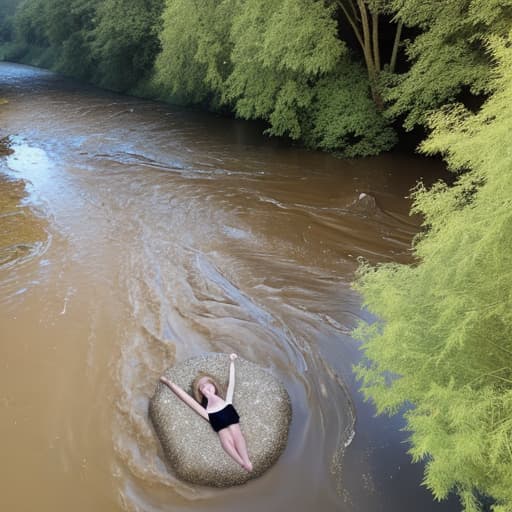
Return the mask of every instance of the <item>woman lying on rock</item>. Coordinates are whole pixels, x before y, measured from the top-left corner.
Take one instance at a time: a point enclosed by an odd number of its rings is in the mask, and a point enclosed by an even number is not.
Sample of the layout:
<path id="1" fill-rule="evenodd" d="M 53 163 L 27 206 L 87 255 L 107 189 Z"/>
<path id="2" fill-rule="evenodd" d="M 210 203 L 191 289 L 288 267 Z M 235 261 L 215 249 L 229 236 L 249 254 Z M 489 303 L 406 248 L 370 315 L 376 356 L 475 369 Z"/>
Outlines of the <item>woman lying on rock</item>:
<path id="1" fill-rule="evenodd" d="M 245 440 L 241 431 L 239 423 L 239 416 L 232 403 L 235 381 L 235 370 L 234 361 L 238 356 L 231 353 L 230 358 L 229 381 L 225 400 L 221 396 L 222 388 L 215 378 L 205 373 L 200 373 L 194 380 L 192 386 L 195 399 L 173 382 L 162 376 L 160 380 L 165 384 L 184 402 L 205 419 L 209 421 L 213 429 L 218 433 L 221 444 L 226 453 L 231 457 L 248 472 L 252 471 L 253 467 L 249 459 Z"/>

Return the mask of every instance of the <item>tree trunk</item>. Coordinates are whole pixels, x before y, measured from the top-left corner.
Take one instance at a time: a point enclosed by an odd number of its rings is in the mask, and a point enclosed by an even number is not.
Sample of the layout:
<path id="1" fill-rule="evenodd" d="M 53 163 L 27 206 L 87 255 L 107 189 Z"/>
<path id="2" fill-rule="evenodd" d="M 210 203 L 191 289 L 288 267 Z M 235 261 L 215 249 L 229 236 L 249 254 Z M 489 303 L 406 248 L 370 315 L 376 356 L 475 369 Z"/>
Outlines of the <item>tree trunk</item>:
<path id="1" fill-rule="evenodd" d="M 374 61 L 377 72 L 380 72 L 381 68 L 380 60 L 379 37 L 379 27 L 378 25 L 379 21 L 379 17 L 378 13 L 372 13 L 372 32 Z"/>
<path id="2" fill-rule="evenodd" d="M 379 40 L 378 13 L 371 13 L 372 23 L 371 28 L 367 8 L 364 0 L 349 0 L 348 2 L 353 15 L 350 14 L 348 9 L 343 0 L 338 0 L 338 4 L 349 22 L 362 49 L 368 74 L 372 98 L 375 103 L 378 110 L 382 111 L 384 106 L 382 97 L 378 89 L 378 78 L 381 70 Z M 355 3 L 356 1 L 359 12 L 359 17 L 357 14 Z"/>
<path id="3" fill-rule="evenodd" d="M 363 36 L 364 46 L 363 50 L 367 67 L 372 97 L 379 111 L 383 111 L 383 101 L 378 88 L 378 78 L 380 70 L 380 60 L 378 46 L 378 29 L 375 35 L 376 22 L 374 22 L 373 31 L 373 35 L 377 37 L 372 46 L 372 39 L 370 32 L 370 24 L 367 9 L 364 0 L 357 0 L 361 16 L 361 21 L 363 32 Z"/>
<path id="4" fill-rule="evenodd" d="M 397 25 L 397 27 L 393 46 L 391 58 L 390 63 L 390 70 L 393 74 L 394 73 L 396 65 L 398 50 L 400 40 L 401 36 L 402 26 L 403 28 L 403 22 L 399 21 Z"/>

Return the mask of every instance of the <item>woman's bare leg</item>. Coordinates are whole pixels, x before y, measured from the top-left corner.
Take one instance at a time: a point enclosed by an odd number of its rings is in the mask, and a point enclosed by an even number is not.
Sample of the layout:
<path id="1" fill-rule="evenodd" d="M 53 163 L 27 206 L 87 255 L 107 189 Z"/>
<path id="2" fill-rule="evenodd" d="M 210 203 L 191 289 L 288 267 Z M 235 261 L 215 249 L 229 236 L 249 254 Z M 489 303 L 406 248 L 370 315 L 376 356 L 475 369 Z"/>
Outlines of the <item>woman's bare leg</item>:
<path id="1" fill-rule="evenodd" d="M 241 466 L 245 468 L 245 462 L 239 454 L 235 446 L 233 436 L 229 428 L 224 428 L 218 432 L 219 437 L 222 447 L 229 456 L 234 460 Z"/>
<path id="2" fill-rule="evenodd" d="M 235 447 L 236 450 L 244 462 L 244 468 L 248 471 L 252 471 L 253 467 L 249 457 L 246 444 L 245 439 L 241 431 L 239 424 L 234 424 L 227 427 L 231 432 Z"/>

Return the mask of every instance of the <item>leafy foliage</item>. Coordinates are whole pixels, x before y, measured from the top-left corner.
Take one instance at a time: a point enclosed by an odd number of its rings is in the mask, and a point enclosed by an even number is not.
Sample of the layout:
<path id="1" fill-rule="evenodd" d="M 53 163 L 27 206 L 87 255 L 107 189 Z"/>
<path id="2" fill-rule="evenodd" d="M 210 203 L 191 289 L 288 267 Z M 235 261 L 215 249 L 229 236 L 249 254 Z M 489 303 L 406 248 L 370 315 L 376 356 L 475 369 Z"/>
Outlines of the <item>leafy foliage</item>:
<path id="1" fill-rule="evenodd" d="M 230 10 L 225 8 L 226 2 L 217 2 L 213 0 L 168 0 L 163 16 L 163 30 L 161 36 L 162 51 L 156 60 L 154 81 L 165 97 L 179 103 L 201 103 L 213 95 L 218 99 L 224 76 L 223 69 L 229 59 L 229 53 L 226 48 L 227 44 L 227 32 L 231 16 Z"/>
<path id="2" fill-rule="evenodd" d="M 411 130 L 415 124 L 424 124 L 431 111 L 456 99 L 465 88 L 474 94 L 488 93 L 488 80 L 491 62 L 485 51 L 485 40 L 494 35 L 506 35 L 512 23 L 512 0 L 492 0 L 484 2 L 477 0 L 453 0 L 442 2 L 435 0 L 393 0 L 391 6 L 397 18 L 403 20 L 409 27 L 418 27 L 422 32 L 413 40 L 408 43 L 406 50 L 411 66 L 409 71 L 401 76 L 388 76 L 387 81 L 390 86 L 385 97 L 391 105 L 386 113 L 393 117 L 405 115 L 404 127 Z"/>
<path id="3" fill-rule="evenodd" d="M 303 129 L 303 138 L 309 146 L 336 152 L 349 157 L 373 155 L 391 148 L 396 142 L 396 135 L 377 111 L 369 93 L 369 86 L 365 70 L 358 64 L 346 60 L 336 72 L 320 80 L 314 87 L 312 105 L 306 117 Z"/>
<path id="4" fill-rule="evenodd" d="M 309 83 L 314 82 L 318 75 L 334 69 L 345 47 L 336 37 L 336 24 L 321 1 L 309 2 L 305 0 L 285 0 L 280 3 L 267 0 L 240 0 L 231 31 L 233 46 L 231 57 L 233 69 L 225 84 L 224 99 L 233 102 L 236 113 L 243 118 L 262 118 L 270 122 L 269 134 L 276 135 L 287 135 L 297 140 L 301 135 L 301 116 L 312 102 L 312 92 Z"/>
<path id="5" fill-rule="evenodd" d="M 65 74 L 96 83 L 102 86 L 121 91 L 126 91 L 145 78 L 152 69 L 155 58 L 160 49 L 159 34 L 161 26 L 160 17 L 165 0 L 26 0 L 17 8 L 14 25 L 17 43 L 10 51 L 10 58 L 50 67 Z"/>
<path id="6" fill-rule="evenodd" d="M 14 24 L 17 38 L 27 45 L 22 55 L 29 54 L 31 46 L 46 48 L 50 49 L 51 61 L 49 65 L 60 72 L 86 80 L 90 78 L 94 64 L 91 54 L 90 43 L 90 33 L 92 29 L 95 10 L 99 0 L 27 0 L 21 4 L 16 13 Z"/>
<path id="7" fill-rule="evenodd" d="M 7 42 L 12 40 L 14 36 L 13 31 L 13 18 L 15 13 L 18 0 L 0 0 L 0 43 Z"/>
<path id="8" fill-rule="evenodd" d="M 268 134 L 301 139 L 311 146 L 336 151 L 350 156 L 375 154 L 394 145 L 394 135 L 370 99 L 368 81 L 360 66 L 351 61 L 344 43 L 338 37 L 334 11 L 321 1 L 285 0 L 278 2 L 267 0 L 195 0 L 191 9 L 189 0 L 168 0 L 164 15 L 164 27 L 161 37 L 162 51 L 156 60 L 154 83 L 167 99 L 184 103 L 206 103 L 212 108 L 230 107 L 240 118 L 265 120 L 269 123 Z"/>
<path id="9" fill-rule="evenodd" d="M 512 21 L 512 0 L 451 0 L 446 2 L 410 0 L 141 0 L 25 0 L 19 4 L 14 20 L 0 16 L 0 38 L 15 38 L 10 47 L 3 45 L 0 54 L 12 59 L 49 66 L 59 71 L 115 90 L 136 92 L 183 104 L 198 104 L 216 110 L 225 109 L 244 119 L 263 119 L 269 124 L 267 133 L 303 141 L 308 145 L 351 156 L 374 154 L 392 147 L 396 138 L 389 125 L 389 119 L 403 118 L 406 129 L 424 123 L 432 110 L 455 100 L 463 93 L 481 94 L 489 92 L 489 74 L 491 63 L 483 44 L 488 36 L 505 34 Z M 411 69 L 400 75 L 393 73 L 403 23 L 419 33 L 405 46 Z M 380 42 L 384 23 L 390 35 L 396 29 L 391 62 L 387 64 L 388 51 L 384 52 Z M 358 54 L 349 53 L 345 40 L 347 27 L 355 38 Z M 0 0 L 11 14 L 17 0 Z"/>
<path id="10" fill-rule="evenodd" d="M 48 38 L 46 33 L 44 21 L 46 16 L 46 0 L 31 0 L 22 3 L 15 14 L 14 25 L 17 38 L 24 41 L 25 43 L 40 46 L 49 46 Z"/>
<path id="11" fill-rule="evenodd" d="M 505 512 L 512 509 L 512 340 L 512 159 L 509 142 L 512 131 L 512 41 L 508 41 L 493 40 L 493 57 L 499 64 L 491 85 L 492 95 L 478 114 L 471 114 L 459 104 L 434 115 L 430 121 L 433 134 L 421 147 L 426 154 L 442 153 L 453 170 L 461 173 L 453 187 L 439 183 L 429 190 L 420 185 L 415 194 L 414 211 L 424 214 L 427 232 L 415 242 L 416 266 L 386 264 L 377 267 L 361 266 L 356 287 L 362 292 L 366 306 L 380 319 L 372 325 L 360 325 L 355 335 L 363 341 L 364 360 L 356 369 L 366 395 L 374 401 L 379 412 L 395 413 L 405 405 L 413 405 L 406 413 L 413 460 L 426 460 L 425 483 L 439 500 L 452 491 L 458 492 L 465 510 L 479 510 L 479 496 L 490 496 L 494 501 L 493 511 Z"/>
<path id="12" fill-rule="evenodd" d="M 126 91 L 133 87 L 151 71 L 156 57 L 160 50 L 159 34 L 161 27 L 160 18 L 164 4 L 164 0 L 105 0 L 98 5 L 92 37 L 91 47 L 94 57 L 98 64 L 93 76 L 93 80 L 102 86 L 119 91 Z"/>

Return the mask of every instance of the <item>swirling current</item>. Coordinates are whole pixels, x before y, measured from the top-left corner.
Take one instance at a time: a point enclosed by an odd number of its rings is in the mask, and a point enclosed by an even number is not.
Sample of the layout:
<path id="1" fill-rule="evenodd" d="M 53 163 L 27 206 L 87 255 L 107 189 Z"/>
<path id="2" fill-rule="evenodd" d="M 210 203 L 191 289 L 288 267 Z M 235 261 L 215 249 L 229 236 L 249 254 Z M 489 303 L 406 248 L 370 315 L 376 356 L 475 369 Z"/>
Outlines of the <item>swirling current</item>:
<path id="1" fill-rule="evenodd" d="M 351 285 L 360 256 L 372 262 L 411 262 L 410 246 L 420 220 L 409 216 L 409 190 L 420 177 L 430 182 L 443 171 L 438 163 L 397 153 L 374 158 L 346 161 L 263 137 L 258 125 L 107 92 L 31 67 L 0 62 L 0 96 L 9 100 L 0 110 L 1 135 L 10 135 L 13 153 L 0 158 L 0 301 L 1 362 L 0 423 L 2 454 L 0 507 L 12 511 L 260 511 L 340 511 L 453 510 L 453 503 L 438 505 L 420 485 L 422 466 L 409 464 L 401 418 L 375 418 L 371 405 L 363 402 L 350 368 L 361 357 L 350 332 L 360 318 L 369 319 Z M 276 466 L 260 478 L 240 487 L 221 490 L 198 487 L 178 481 L 166 466 L 147 415 L 148 401 L 163 370 L 176 362 L 205 352 L 233 352 L 267 369 L 285 384 L 292 399 L 293 415 L 288 446 Z M 375 204 L 358 201 L 362 192 L 375 198 Z"/>

